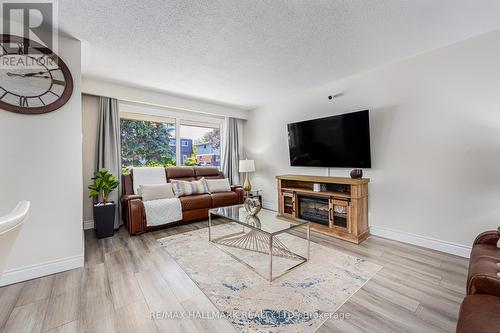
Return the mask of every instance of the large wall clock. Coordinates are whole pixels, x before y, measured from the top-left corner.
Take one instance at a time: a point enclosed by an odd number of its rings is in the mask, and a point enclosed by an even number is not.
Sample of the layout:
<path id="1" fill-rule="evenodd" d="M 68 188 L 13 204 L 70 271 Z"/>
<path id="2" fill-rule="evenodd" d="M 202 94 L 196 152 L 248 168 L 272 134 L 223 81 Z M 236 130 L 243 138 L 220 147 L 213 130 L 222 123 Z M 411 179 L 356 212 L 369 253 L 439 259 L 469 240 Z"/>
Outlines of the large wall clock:
<path id="1" fill-rule="evenodd" d="M 17 36 L 2 34 L 0 38 L 0 109 L 23 114 L 38 114 L 47 113 L 59 109 L 70 99 L 73 89 L 73 81 L 70 71 L 64 62 L 51 50 L 34 41 Z"/>

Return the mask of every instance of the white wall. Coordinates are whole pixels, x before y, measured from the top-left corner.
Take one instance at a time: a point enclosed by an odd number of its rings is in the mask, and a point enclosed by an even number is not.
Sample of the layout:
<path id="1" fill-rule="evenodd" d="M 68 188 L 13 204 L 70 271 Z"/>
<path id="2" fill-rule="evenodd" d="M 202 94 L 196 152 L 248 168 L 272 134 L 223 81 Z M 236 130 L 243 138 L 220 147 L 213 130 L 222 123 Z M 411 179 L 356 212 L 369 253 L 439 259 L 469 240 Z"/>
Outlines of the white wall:
<path id="1" fill-rule="evenodd" d="M 289 162 L 286 123 L 370 108 L 372 160 L 372 170 L 365 170 L 365 176 L 370 177 L 369 222 L 374 233 L 466 256 L 472 241 L 479 232 L 497 227 L 500 220 L 500 30 L 394 64 L 388 65 L 357 76 L 302 92 L 250 112 L 250 117 L 245 129 L 245 149 L 248 157 L 256 160 L 257 172 L 252 176 L 253 186 L 264 190 L 263 196 L 266 206 L 277 209 L 277 197 L 275 176 L 288 173 L 297 174 L 327 175 L 327 168 L 291 168 Z M 348 176 L 348 170 L 331 168 L 331 175 Z M 329 102 L 327 95 L 344 92 L 342 97 Z"/>
<path id="2" fill-rule="evenodd" d="M 59 38 L 59 54 L 68 66 L 74 78 L 74 89 L 71 99 L 61 108 L 51 113 L 40 115 L 22 115 L 0 110 L 0 149 L 2 162 L 0 169 L 0 215 L 7 213 L 21 200 L 30 200 L 32 205 L 30 215 L 19 235 L 7 264 L 5 273 L 0 281 L 0 285 L 3 285 L 81 266 L 83 261 L 82 202 L 82 125 L 80 79 L 81 66 L 80 61 L 80 41 Z"/>

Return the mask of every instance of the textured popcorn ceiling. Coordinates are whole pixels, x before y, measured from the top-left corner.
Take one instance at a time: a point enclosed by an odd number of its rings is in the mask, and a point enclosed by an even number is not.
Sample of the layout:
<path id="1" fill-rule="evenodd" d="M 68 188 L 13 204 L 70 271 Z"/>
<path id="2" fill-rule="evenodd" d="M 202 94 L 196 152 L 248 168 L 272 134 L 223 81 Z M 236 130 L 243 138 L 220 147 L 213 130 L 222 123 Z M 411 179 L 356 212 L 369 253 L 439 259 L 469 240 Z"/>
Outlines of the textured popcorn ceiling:
<path id="1" fill-rule="evenodd" d="M 60 0 L 59 5 L 59 25 L 63 31 L 83 40 L 83 73 L 85 77 L 102 79 L 251 109 L 287 95 L 292 95 L 304 89 L 364 71 L 386 63 L 444 46 L 480 34 L 500 28 L 500 1 L 496 0 L 328 0 L 270 0 L 262 1 L 240 0 L 169 1 L 153 0 Z"/>

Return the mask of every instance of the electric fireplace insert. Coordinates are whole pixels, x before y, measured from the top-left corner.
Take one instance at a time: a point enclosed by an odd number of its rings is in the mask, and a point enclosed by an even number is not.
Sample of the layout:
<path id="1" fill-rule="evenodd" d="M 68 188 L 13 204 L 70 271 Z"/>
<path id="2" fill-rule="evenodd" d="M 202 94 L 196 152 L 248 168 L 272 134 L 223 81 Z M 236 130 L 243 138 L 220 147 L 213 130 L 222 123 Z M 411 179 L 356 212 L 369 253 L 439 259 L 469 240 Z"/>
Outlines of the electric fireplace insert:
<path id="1" fill-rule="evenodd" d="M 299 205 L 299 218 L 311 221 L 327 226 L 329 226 L 329 202 L 328 198 L 298 195 Z"/>

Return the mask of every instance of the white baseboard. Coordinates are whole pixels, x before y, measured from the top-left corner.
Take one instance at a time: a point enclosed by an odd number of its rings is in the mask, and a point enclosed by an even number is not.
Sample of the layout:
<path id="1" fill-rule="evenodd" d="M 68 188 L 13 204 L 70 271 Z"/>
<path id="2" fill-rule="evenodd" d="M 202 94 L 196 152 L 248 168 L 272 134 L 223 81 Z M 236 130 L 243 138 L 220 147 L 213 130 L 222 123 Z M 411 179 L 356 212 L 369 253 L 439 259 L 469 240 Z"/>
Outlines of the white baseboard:
<path id="1" fill-rule="evenodd" d="M 423 236 L 383 227 L 375 226 L 370 226 L 370 234 L 381 237 L 401 242 L 419 246 L 467 258 L 470 258 L 471 247 L 455 243 Z"/>
<path id="2" fill-rule="evenodd" d="M 272 210 L 273 211 L 277 211 L 277 209 L 274 203 L 269 201 L 263 201 L 262 203 L 262 207 L 266 209 Z"/>
<path id="3" fill-rule="evenodd" d="M 94 220 L 87 220 L 83 222 L 83 229 L 85 230 L 94 229 Z"/>
<path id="4" fill-rule="evenodd" d="M 76 255 L 78 256 L 69 257 L 55 260 L 33 265 L 26 266 L 5 271 L 0 279 L 0 287 L 11 284 L 36 278 L 56 273 L 81 267 L 84 265 L 84 255 Z"/>
<path id="5" fill-rule="evenodd" d="M 370 234 L 381 237 L 401 242 L 423 247 L 467 258 L 470 258 L 471 247 L 459 244 L 410 233 L 406 232 L 378 226 L 370 226 Z M 277 210 L 273 202 L 264 201 L 262 205 L 264 209 Z"/>

